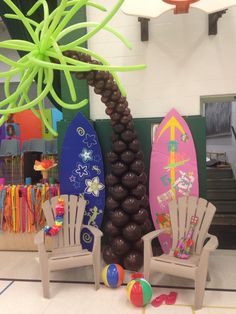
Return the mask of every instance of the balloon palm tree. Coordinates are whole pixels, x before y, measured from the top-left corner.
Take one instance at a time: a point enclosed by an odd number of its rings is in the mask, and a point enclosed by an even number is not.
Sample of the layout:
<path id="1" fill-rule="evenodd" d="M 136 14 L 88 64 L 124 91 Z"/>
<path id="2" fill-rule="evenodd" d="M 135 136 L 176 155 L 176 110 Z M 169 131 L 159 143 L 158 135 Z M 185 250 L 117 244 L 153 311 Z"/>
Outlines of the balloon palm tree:
<path id="1" fill-rule="evenodd" d="M 86 78 L 89 85 L 94 86 L 94 92 L 102 95 L 101 101 L 106 105 L 106 113 L 111 117 L 112 125 L 114 131 L 112 151 L 108 157 L 111 164 L 111 174 L 107 176 L 107 183 L 109 190 L 107 201 L 107 207 L 110 216 L 105 228 L 110 237 L 110 241 L 104 252 L 104 259 L 108 262 L 119 262 L 131 269 L 137 269 L 142 263 L 142 246 L 141 235 L 150 230 L 151 224 L 148 218 L 148 201 L 145 188 L 146 178 L 144 171 L 143 155 L 141 151 L 126 98 L 125 90 L 117 75 L 117 71 L 128 71 L 144 69 L 146 65 L 124 66 L 111 66 L 104 58 L 93 51 L 82 47 L 84 43 L 102 29 L 111 33 L 119 39 L 130 49 L 130 44 L 119 32 L 107 25 L 122 5 L 125 0 L 118 0 L 113 8 L 100 23 L 88 22 L 78 23 L 68 26 L 69 23 L 78 10 L 85 6 L 91 6 L 102 11 L 107 11 L 104 7 L 89 0 L 62 0 L 55 10 L 50 13 L 47 0 L 38 0 L 25 15 L 19 9 L 11 0 L 3 0 L 13 12 L 9 14 L 5 14 L 5 18 L 21 20 L 30 37 L 31 41 L 23 40 L 7 40 L 0 43 L 0 48 L 11 49 L 25 52 L 18 61 L 14 61 L 4 55 L 0 55 L 0 61 L 8 65 L 9 71 L 0 73 L 0 77 L 5 79 L 4 87 L 5 99 L 0 102 L 1 125 L 6 119 L 7 115 L 30 109 L 40 118 L 53 135 L 57 135 L 46 117 L 43 101 L 46 96 L 50 95 L 60 107 L 71 109 L 80 109 L 88 103 L 87 98 L 77 104 L 75 88 L 71 74 L 76 73 L 77 78 Z M 57 94 L 53 86 L 54 74 L 58 70 L 64 73 L 70 92 L 71 104 L 65 103 Z M 68 34 L 82 28 L 92 29 L 84 35 L 67 44 L 60 44 L 60 40 L 65 38 Z M 43 8 L 44 19 L 40 22 L 31 19 L 31 15 L 41 7 Z M 10 92 L 10 81 L 17 75 L 21 78 L 14 92 Z M 37 83 L 37 94 L 34 99 L 30 99 L 29 90 L 35 79 Z"/>

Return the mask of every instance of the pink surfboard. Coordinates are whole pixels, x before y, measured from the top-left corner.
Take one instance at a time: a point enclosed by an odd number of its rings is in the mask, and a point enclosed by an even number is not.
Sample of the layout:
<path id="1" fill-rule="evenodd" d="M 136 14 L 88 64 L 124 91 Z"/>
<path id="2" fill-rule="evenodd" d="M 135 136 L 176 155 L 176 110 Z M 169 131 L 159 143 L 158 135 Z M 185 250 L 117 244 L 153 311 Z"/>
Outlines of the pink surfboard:
<path id="1" fill-rule="evenodd" d="M 166 116 L 156 130 L 154 134 L 150 165 L 149 198 L 153 222 L 156 229 L 161 229 L 165 228 L 169 229 L 169 232 L 161 234 L 158 238 L 164 253 L 168 254 L 172 246 L 171 229 L 168 204 L 169 202 L 182 196 L 187 196 L 189 195 L 198 196 L 199 192 L 198 171 L 196 154 L 194 142 L 191 133 L 187 124 L 175 109 L 172 109 Z"/>

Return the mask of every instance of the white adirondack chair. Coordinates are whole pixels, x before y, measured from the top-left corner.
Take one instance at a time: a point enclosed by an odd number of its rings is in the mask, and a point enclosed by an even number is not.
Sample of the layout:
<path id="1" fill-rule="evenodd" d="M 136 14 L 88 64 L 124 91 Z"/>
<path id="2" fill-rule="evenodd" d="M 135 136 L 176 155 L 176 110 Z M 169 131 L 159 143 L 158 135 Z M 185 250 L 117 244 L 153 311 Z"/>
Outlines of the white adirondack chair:
<path id="1" fill-rule="evenodd" d="M 68 195 L 63 195 L 59 196 L 64 200 L 64 219 L 62 228 L 57 235 L 53 237 L 53 248 L 52 252 L 47 253 L 44 242 L 45 236 L 43 229 L 37 233 L 35 237 L 35 243 L 38 247 L 41 276 L 44 298 L 50 298 L 49 287 L 49 276 L 51 271 L 55 271 L 63 269 L 74 268 L 89 265 L 93 265 L 94 271 L 95 289 L 98 289 L 100 285 L 100 262 L 101 240 L 102 232 L 96 228 L 88 225 L 84 226 L 82 224 L 86 202 L 82 196 Z M 43 211 L 48 225 L 51 226 L 54 224 L 55 210 L 58 198 L 59 197 L 54 197 L 43 204 Z M 94 244 L 92 253 L 82 247 L 80 241 L 80 234 L 83 227 L 88 228 L 94 236 Z"/>
<path id="2" fill-rule="evenodd" d="M 151 241 L 165 230 L 163 229 L 153 231 L 143 237 L 144 243 L 144 277 L 149 280 L 150 273 L 154 271 L 187 278 L 195 280 L 195 310 L 202 308 L 204 294 L 207 276 L 208 276 L 208 262 L 209 254 L 217 248 L 218 244 L 217 237 L 208 234 L 208 230 L 213 218 L 216 209 L 214 205 L 201 198 L 191 196 L 189 197 L 182 197 L 169 203 L 170 216 L 171 220 L 173 241 L 172 248 L 169 254 L 164 254 L 160 256 L 153 256 Z M 179 239 L 187 233 L 189 229 L 191 217 L 195 215 L 198 217 L 198 222 L 195 228 L 193 235 L 194 244 L 193 251 L 188 260 L 176 258 L 173 254 Z"/>

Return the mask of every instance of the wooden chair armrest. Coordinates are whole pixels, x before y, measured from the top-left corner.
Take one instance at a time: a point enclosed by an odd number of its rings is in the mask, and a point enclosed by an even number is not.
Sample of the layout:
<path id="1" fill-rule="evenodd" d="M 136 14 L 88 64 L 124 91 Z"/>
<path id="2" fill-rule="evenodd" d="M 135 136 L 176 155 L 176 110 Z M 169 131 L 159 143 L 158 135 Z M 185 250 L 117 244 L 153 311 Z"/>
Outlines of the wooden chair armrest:
<path id="1" fill-rule="evenodd" d="M 205 245 L 204 246 L 201 253 L 199 265 L 199 271 L 201 271 L 202 273 L 203 270 L 208 268 L 208 261 L 210 253 L 212 252 L 216 249 L 218 245 L 218 241 L 217 237 L 209 234 L 207 234 L 206 239 L 209 238 L 209 239 Z"/>
<path id="2" fill-rule="evenodd" d="M 103 235 L 103 233 L 97 228 L 90 225 L 82 225 L 82 228 L 86 228 L 93 234 L 95 238 L 100 237 L 104 236 Z"/>
<path id="3" fill-rule="evenodd" d="M 218 246 L 218 240 L 216 236 L 209 234 L 208 233 L 206 238 L 210 238 L 209 239 L 205 245 L 204 244 L 203 251 L 213 252 L 211 251 L 214 251 Z"/>
<path id="4" fill-rule="evenodd" d="M 166 229 L 158 229 L 160 230 L 155 230 L 151 232 L 150 232 L 142 237 L 143 241 L 152 241 L 155 237 L 159 236 L 162 232 L 166 231 Z"/>
<path id="5" fill-rule="evenodd" d="M 41 230 L 35 235 L 34 239 L 34 243 L 37 245 L 45 244 L 44 243 L 44 232 L 45 231 Z"/>

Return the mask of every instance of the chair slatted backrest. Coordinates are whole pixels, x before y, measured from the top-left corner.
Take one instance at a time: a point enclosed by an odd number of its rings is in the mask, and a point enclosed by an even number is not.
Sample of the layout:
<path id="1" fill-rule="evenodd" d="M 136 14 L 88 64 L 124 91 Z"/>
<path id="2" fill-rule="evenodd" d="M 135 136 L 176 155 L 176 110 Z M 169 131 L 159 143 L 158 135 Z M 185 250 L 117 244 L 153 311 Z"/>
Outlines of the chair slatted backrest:
<path id="1" fill-rule="evenodd" d="M 86 202 L 83 196 L 69 195 L 62 195 L 60 196 L 64 201 L 64 212 L 63 227 L 59 232 L 57 236 L 53 237 L 53 248 L 56 249 L 67 247 L 79 246 L 81 245 L 80 240 L 80 235 L 81 227 L 83 219 Z M 54 197 L 46 201 L 43 205 L 43 210 L 47 223 L 47 225 L 51 226 L 54 224 L 56 215 L 56 211 L 55 211 L 58 199 L 58 197 Z"/>
<path id="2" fill-rule="evenodd" d="M 204 199 L 192 196 L 187 197 L 182 197 L 169 203 L 170 218 L 171 220 L 173 241 L 172 244 L 172 250 L 175 250 L 178 240 L 186 236 L 189 230 L 190 225 L 191 221 L 191 217 L 195 215 L 198 217 L 198 221 L 195 227 L 192 239 L 193 239 L 194 243 L 193 252 L 200 255 L 209 228 L 216 210 L 215 206 L 211 203 Z"/>

